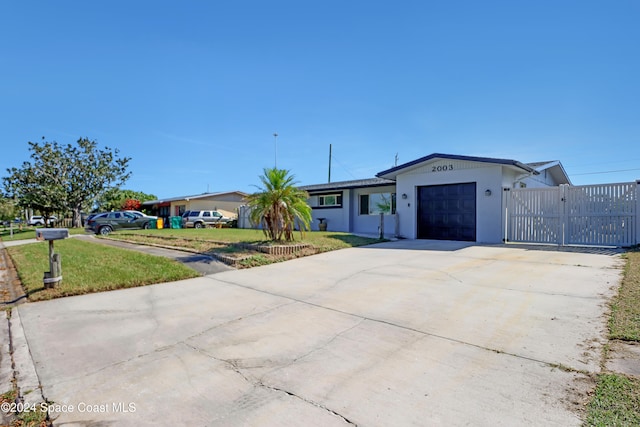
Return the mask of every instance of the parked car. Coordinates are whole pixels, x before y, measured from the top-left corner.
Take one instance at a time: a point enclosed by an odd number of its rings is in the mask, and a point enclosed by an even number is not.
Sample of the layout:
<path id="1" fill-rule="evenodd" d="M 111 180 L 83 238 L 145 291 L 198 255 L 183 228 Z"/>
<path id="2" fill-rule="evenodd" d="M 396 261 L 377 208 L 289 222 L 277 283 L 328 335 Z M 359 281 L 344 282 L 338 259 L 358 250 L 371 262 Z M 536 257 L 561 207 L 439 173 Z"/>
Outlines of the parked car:
<path id="1" fill-rule="evenodd" d="M 128 211 L 117 211 L 115 212 L 99 213 L 92 217 L 87 219 L 85 230 L 93 232 L 97 234 L 106 235 L 115 230 L 136 229 L 145 229 L 149 228 L 149 222 L 155 219 L 148 217 L 139 217 Z"/>
<path id="2" fill-rule="evenodd" d="M 156 219 L 157 221 L 158 217 L 157 216 L 153 216 L 145 214 L 141 212 L 133 210 L 128 210 L 125 212 L 129 212 L 138 217 L 146 217 L 152 219 Z"/>
<path id="3" fill-rule="evenodd" d="M 28 222 L 28 225 L 33 226 L 44 226 L 45 224 L 45 220 L 43 216 L 31 216 Z M 57 217 L 55 216 L 51 216 L 50 218 L 49 216 L 47 223 L 50 225 L 54 225 L 57 221 Z"/>
<path id="4" fill-rule="evenodd" d="M 226 223 L 232 220 L 230 218 L 226 217 L 219 212 L 214 210 L 194 210 L 190 211 L 186 211 L 182 216 L 182 224 L 183 228 L 187 228 L 191 227 L 198 228 L 202 228 L 215 223 Z"/>

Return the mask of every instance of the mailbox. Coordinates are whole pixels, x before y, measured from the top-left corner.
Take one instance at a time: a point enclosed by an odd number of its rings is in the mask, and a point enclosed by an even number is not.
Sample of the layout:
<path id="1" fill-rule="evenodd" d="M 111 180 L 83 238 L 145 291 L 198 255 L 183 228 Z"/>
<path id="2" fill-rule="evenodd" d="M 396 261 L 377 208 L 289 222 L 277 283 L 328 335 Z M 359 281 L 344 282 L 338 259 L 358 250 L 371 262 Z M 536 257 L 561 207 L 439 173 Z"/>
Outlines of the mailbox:
<path id="1" fill-rule="evenodd" d="M 55 240 L 59 240 L 64 239 L 69 237 L 69 230 L 65 228 L 40 228 L 36 230 L 36 239 L 41 241 L 44 240 L 48 241 Z"/>
<path id="2" fill-rule="evenodd" d="M 69 230 L 65 228 L 40 228 L 36 230 L 36 239 L 40 241 L 49 241 L 49 261 L 50 271 L 44 273 L 44 277 L 43 280 L 45 289 L 53 288 L 62 281 L 62 276 L 61 259 L 60 254 L 54 253 L 54 240 L 61 240 L 69 237 Z"/>

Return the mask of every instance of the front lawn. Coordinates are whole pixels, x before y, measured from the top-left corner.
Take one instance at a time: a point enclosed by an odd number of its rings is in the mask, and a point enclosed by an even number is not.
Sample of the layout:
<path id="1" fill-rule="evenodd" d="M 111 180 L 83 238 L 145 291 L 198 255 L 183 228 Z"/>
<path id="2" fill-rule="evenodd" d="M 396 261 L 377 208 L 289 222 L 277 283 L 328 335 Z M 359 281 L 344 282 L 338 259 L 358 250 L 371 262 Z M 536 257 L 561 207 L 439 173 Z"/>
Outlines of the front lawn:
<path id="1" fill-rule="evenodd" d="M 246 268 L 278 262 L 294 258 L 340 249 L 378 243 L 382 240 L 338 232 L 307 232 L 302 235 L 296 233 L 294 242 L 284 243 L 265 241 L 265 236 L 261 230 L 247 229 L 224 228 L 220 229 L 211 228 L 209 229 L 169 229 L 124 231 L 110 234 L 110 238 L 146 244 L 152 244 L 192 250 L 217 256 L 221 255 L 233 261 L 233 265 L 239 268 Z M 300 245 L 300 248 L 290 253 L 275 255 L 260 252 L 254 246 L 273 246 L 275 245 Z"/>
<path id="2" fill-rule="evenodd" d="M 9 227 L 4 228 L 0 228 L 0 240 L 7 241 L 18 240 L 22 240 L 35 238 L 35 232 L 36 228 L 29 226 L 23 226 L 23 229 L 21 231 L 17 226 L 13 230 L 13 236 Z M 85 230 L 82 228 L 69 228 L 69 232 L 71 235 L 76 234 L 84 234 Z"/>
<path id="3" fill-rule="evenodd" d="M 48 257 L 48 246 L 46 242 L 29 244 L 7 248 L 18 272 L 20 279 L 30 301 L 47 300 L 53 298 L 126 288 L 179 280 L 200 276 L 197 272 L 176 261 L 132 251 L 96 244 L 75 239 L 68 239 L 55 242 L 55 251 L 61 255 L 63 281 L 53 289 L 43 289 L 43 273 L 49 270 Z"/>
<path id="4" fill-rule="evenodd" d="M 118 238 L 118 234 L 135 234 L 158 237 L 177 237 L 207 241 L 230 243 L 263 243 L 267 240 L 262 230 L 254 229 L 222 228 L 221 229 L 213 228 L 191 229 L 183 229 L 137 230 L 113 233 L 112 237 Z M 298 232 L 295 233 L 295 243 L 308 243 L 319 248 L 322 251 L 328 251 L 342 248 L 358 246 L 379 242 L 380 240 L 372 238 L 357 236 L 349 233 L 337 232 L 326 232 L 313 231 L 303 233 L 302 235 Z"/>

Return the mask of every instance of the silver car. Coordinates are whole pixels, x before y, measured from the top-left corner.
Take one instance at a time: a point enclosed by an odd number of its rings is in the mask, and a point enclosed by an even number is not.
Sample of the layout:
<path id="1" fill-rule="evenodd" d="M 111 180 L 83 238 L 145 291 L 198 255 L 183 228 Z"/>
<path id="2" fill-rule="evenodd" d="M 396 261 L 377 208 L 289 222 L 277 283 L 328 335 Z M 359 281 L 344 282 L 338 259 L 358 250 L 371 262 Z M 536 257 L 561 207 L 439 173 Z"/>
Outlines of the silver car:
<path id="1" fill-rule="evenodd" d="M 207 226 L 219 223 L 223 224 L 231 221 L 231 219 L 214 210 L 192 210 L 190 211 L 186 211 L 182 216 L 182 224 L 183 228 L 187 228 L 191 227 L 196 228 L 203 228 Z"/>

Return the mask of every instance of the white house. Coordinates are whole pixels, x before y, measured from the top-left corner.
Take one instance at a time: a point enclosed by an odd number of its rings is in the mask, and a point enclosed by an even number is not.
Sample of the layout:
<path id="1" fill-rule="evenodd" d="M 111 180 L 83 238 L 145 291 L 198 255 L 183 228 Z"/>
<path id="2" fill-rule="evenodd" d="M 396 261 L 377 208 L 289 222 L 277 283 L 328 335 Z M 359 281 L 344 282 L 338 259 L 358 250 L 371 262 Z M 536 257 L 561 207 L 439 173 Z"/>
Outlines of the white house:
<path id="1" fill-rule="evenodd" d="M 503 242 L 505 218 L 505 189 L 553 187 L 571 183 L 559 160 L 526 164 L 513 160 L 435 153 L 378 173 L 377 178 L 303 186 L 310 196 L 309 203 L 313 210 L 314 223 L 327 222 L 328 230 L 368 234 L 378 234 L 382 216 L 385 234 L 409 238 L 472 241 L 487 243 Z"/>

